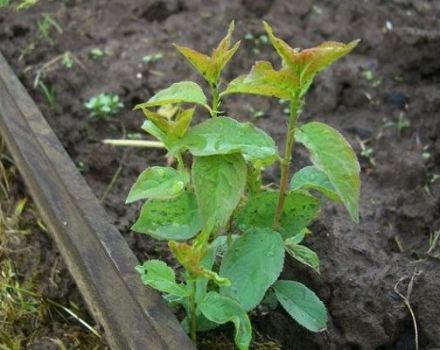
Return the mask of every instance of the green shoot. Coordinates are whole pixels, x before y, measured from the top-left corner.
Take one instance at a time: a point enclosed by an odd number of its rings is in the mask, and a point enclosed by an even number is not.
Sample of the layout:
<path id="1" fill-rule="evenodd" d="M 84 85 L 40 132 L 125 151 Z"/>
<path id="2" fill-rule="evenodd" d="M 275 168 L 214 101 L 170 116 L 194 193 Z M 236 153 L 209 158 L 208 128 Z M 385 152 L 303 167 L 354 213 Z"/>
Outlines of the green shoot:
<path id="1" fill-rule="evenodd" d="M 21 0 L 20 5 L 19 3 L 16 7 L 16 10 L 19 11 L 27 9 L 33 6 L 38 3 L 39 0 Z"/>
<path id="2" fill-rule="evenodd" d="M 105 56 L 105 52 L 99 48 L 94 48 L 90 50 L 89 54 L 92 59 L 97 60 L 98 60 L 104 57 Z"/>
<path id="3" fill-rule="evenodd" d="M 40 88 L 44 95 L 48 104 L 52 109 L 55 105 L 55 90 L 54 86 L 50 86 L 45 84 L 43 81 L 39 80 L 38 85 L 39 89 Z"/>
<path id="4" fill-rule="evenodd" d="M 142 61 L 145 63 L 155 62 L 163 58 L 163 54 L 160 52 L 157 53 L 143 56 Z"/>
<path id="5" fill-rule="evenodd" d="M 121 110 L 124 106 L 118 95 L 114 95 L 105 93 L 101 93 L 101 94 L 91 97 L 84 105 L 89 112 L 90 112 L 90 116 L 95 118 L 102 119 L 107 119 L 116 114 Z"/>
<path id="6" fill-rule="evenodd" d="M 63 32 L 61 26 L 57 23 L 55 19 L 54 19 L 48 14 L 44 14 L 40 20 L 38 22 L 38 37 L 47 41 L 51 44 L 53 44 L 53 40 L 51 36 L 53 29 L 59 33 L 60 34 Z"/>
<path id="7" fill-rule="evenodd" d="M 69 52 L 65 52 L 62 59 L 62 63 L 65 67 L 69 69 L 73 67 L 73 64 L 74 62 L 70 53 Z"/>

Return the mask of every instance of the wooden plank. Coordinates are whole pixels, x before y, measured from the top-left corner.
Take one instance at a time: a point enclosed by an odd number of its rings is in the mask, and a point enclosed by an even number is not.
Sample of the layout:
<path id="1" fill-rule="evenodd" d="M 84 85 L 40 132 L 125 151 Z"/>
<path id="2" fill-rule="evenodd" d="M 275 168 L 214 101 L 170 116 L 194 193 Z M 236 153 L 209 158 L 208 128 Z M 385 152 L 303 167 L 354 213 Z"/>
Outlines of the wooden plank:
<path id="1" fill-rule="evenodd" d="M 105 212 L 31 98 L 8 65 L 0 52 L 0 131 L 51 233 L 53 238 L 92 314 L 105 330 L 106 338 L 112 349 L 123 350 L 127 349 L 142 350 L 176 349 L 183 350 L 195 348 L 180 326 L 177 320 L 158 293 L 142 284 L 138 275 L 134 269 L 138 262 L 117 229 L 107 221 Z"/>

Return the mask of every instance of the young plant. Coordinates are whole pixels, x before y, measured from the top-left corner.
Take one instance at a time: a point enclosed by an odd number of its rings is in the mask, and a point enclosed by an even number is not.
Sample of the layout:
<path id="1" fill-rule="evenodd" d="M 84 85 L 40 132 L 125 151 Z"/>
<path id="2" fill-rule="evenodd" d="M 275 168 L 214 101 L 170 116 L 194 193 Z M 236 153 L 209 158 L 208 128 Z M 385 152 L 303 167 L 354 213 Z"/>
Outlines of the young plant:
<path id="1" fill-rule="evenodd" d="M 40 20 L 38 22 L 38 37 L 41 39 L 47 40 L 50 44 L 53 44 L 53 40 L 51 36 L 52 30 L 53 29 L 54 29 L 60 34 L 63 32 L 61 27 L 57 22 L 52 16 L 48 14 L 44 14 Z"/>
<path id="2" fill-rule="evenodd" d="M 102 50 L 99 48 L 94 48 L 89 51 L 89 55 L 92 59 L 97 60 L 98 60 L 104 57 L 106 53 Z"/>
<path id="3" fill-rule="evenodd" d="M 195 340 L 197 331 L 205 331 L 227 322 L 232 322 L 235 327 L 235 343 L 239 349 L 248 349 L 252 335 L 248 313 L 261 303 L 265 295 L 275 296 L 284 309 L 299 323 L 311 331 L 318 332 L 326 329 L 327 316 L 325 306 L 313 292 L 299 282 L 278 279 L 284 264 L 285 252 L 300 262 L 319 272 L 319 256 L 301 242 L 309 231 L 307 227 L 319 214 L 321 200 L 310 192 L 319 192 L 331 200 L 342 203 L 347 209 L 354 221 L 358 222 L 358 202 L 360 186 L 359 165 L 354 152 L 346 140 L 336 130 L 320 122 L 298 123 L 305 96 L 316 74 L 350 51 L 357 45 L 357 41 L 345 44 L 330 41 L 306 50 L 294 49 L 274 35 L 270 26 L 264 23 L 268 38 L 282 59 L 282 67 L 277 70 L 268 61 L 258 61 L 248 74 L 234 79 L 224 90 L 220 91 L 220 73 L 238 48 L 239 42 L 231 47 L 231 37 L 234 27 L 232 22 L 227 35 L 209 56 L 188 48 L 175 45 L 177 49 L 207 81 L 211 91 L 212 100 L 210 105 L 200 85 L 189 81 L 177 82 L 134 108 L 144 111 L 146 118 L 142 128 L 163 143 L 171 156 L 177 160 L 177 167 L 149 167 L 141 174 L 128 195 L 127 203 L 147 199 L 132 230 L 166 241 L 172 253 L 184 270 L 178 279 L 174 270 L 160 260 L 151 260 L 136 268 L 144 283 L 164 293 L 170 303 L 182 305 L 188 316 L 181 322 Z M 279 156 L 277 146 L 270 136 L 250 123 L 243 123 L 225 115 L 219 106 L 224 97 L 239 93 L 263 95 L 289 101 L 289 113 L 283 154 Z M 293 148 L 296 141 L 310 150 L 312 165 L 305 167 L 291 177 L 289 172 Z M 262 170 L 277 161 L 282 169 L 279 187 L 275 190 L 262 183 Z M 185 105 L 194 105 L 202 108 L 210 118 L 190 127 L 194 109 Z"/>
<path id="4" fill-rule="evenodd" d="M 121 110 L 124 106 L 120 99 L 118 95 L 114 95 L 105 93 L 100 94 L 92 97 L 83 105 L 90 111 L 90 116 L 95 117 L 101 119 L 107 119 L 116 114 Z"/>

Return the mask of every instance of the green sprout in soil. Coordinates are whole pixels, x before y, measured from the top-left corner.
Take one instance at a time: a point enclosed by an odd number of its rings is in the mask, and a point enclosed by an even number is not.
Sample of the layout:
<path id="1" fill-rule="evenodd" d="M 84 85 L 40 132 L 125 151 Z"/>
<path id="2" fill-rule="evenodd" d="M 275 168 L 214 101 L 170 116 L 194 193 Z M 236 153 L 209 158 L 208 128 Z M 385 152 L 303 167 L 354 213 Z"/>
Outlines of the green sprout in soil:
<path id="1" fill-rule="evenodd" d="M 3 7 L 5 7 L 13 4 L 14 2 L 15 6 L 15 10 L 18 11 L 24 10 L 33 6 L 36 4 L 37 4 L 38 0 L 23 0 L 19 1 L 7 0 L 0 0 L 0 8 Z"/>
<path id="2" fill-rule="evenodd" d="M 157 53 L 143 56 L 142 61 L 146 63 L 159 61 L 159 60 L 163 58 L 163 54 L 160 52 Z"/>
<path id="3" fill-rule="evenodd" d="M 51 44 L 53 44 L 53 40 L 51 36 L 51 35 L 54 29 L 55 30 L 60 34 L 63 32 L 61 27 L 57 22 L 56 20 L 52 18 L 52 16 L 48 14 L 44 14 L 40 20 L 38 22 L 38 37 L 47 41 Z"/>
<path id="4" fill-rule="evenodd" d="M 39 0 L 21 0 L 19 4 L 16 6 L 16 10 L 19 11 L 27 9 L 37 4 Z"/>
<path id="5" fill-rule="evenodd" d="M 116 114 L 121 110 L 124 106 L 118 95 L 114 95 L 105 93 L 101 93 L 101 94 L 91 97 L 84 105 L 89 112 L 91 117 L 102 119 L 107 119 Z"/>
<path id="6" fill-rule="evenodd" d="M 62 63 L 65 67 L 69 69 L 73 67 L 74 62 L 71 54 L 69 53 L 71 52 L 65 52 L 62 58 Z"/>
<path id="7" fill-rule="evenodd" d="M 89 54 L 92 59 L 96 60 L 100 59 L 105 56 L 105 52 L 99 48 L 94 48 L 90 50 Z"/>
<path id="8" fill-rule="evenodd" d="M 39 80 L 38 85 L 38 86 L 43 93 L 45 97 L 47 102 L 52 109 L 55 105 L 55 88 L 44 83 L 43 81 Z"/>
<path id="9" fill-rule="evenodd" d="M 359 216 L 360 168 L 354 150 L 338 131 L 320 122 L 299 123 L 305 96 L 317 73 L 348 53 L 357 45 L 358 41 L 347 43 L 325 42 L 313 48 L 301 50 L 295 49 L 273 34 L 272 28 L 264 22 L 268 39 L 282 59 L 281 69 L 276 69 L 269 61 L 257 61 L 249 73 L 235 78 L 224 89 L 220 90 L 220 77 L 222 70 L 238 49 L 240 43 L 231 44 L 234 25 L 232 21 L 226 36 L 209 56 L 189 48 L 175 45 L 177 49 L 203 77 L 209 86 L 211 98 L 209 103 L 200 85 L 190 81 L 180 81 L 157 93 L 146 102 L 136 106 L 146 117 L 142 128 L 161 142 L 168 151 L 168 156 L 176 158 L 176 167 L 150 167 L 142 172 L 128 194 L 127 203 L 145 200 L 139 217 L 132 227 L 133 231 L 149 235 L 158 240 L 167 241 L 171 252 L 183 268 L 183 273 L 173 269 L 162 260 L 150 260 L 136 267 L 144 283 L 164 293 L 166 301 L 183 308 L 186 314 L 182 324 L 195 342 L 197 332 L 207 331 L 229 322 L 235 325 L 235 344 L 240 349 L 248 349 L 252 338 L 252 330 L 248 314 L 264 300 L 275 299 L 293 319 L 310 331 L 319 332 L 326 330 L 327 316 L 325 305 L 314 292 L 300 282 L 278 279 L 283 268 L 285 253 L 319 273 L 319 259 L 317 254 L 302 242 L 310 233 L 308 226 L 319 215 L 321 202 L 316 192 L 344 206 L 356 223 Z M 222 100 L 231 94 L 255 94 L 286 100 L 289 108 L 284 146 L 281 155 L 275 142 L 267 133 L 250 123 L 244 123 L 226 115 L 221 106 Z M 301 169 L 292 176 L 290 170 L 294 144 L 301 144 L 309 151 L 312 164 Z M 282 171 L 277 189 L 263 182 L 263 169 L 277 163 Z M 190 126 L 196 106 L 200 108 L 206 117 L 201 123 Z"/>

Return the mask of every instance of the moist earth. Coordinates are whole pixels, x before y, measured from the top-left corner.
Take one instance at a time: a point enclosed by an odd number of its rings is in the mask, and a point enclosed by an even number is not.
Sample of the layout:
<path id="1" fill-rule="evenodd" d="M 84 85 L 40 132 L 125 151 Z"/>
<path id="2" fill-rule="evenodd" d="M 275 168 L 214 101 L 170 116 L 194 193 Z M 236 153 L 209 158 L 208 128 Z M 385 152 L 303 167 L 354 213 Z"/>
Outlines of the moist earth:
<path id="1" fill-rule="evenodd" d="M 325 122 L 343 132 L 357 153 L 362 167 L 361 219 L 359 225 L 354 225 L 342 207 L 326 203 L 318 220 L 313 224 L 306 244 L 319 253 L 321 264 L 320 275 L 289 260 L 282 275 L 300 281 L 315 290 L 329 309 L 328 331 L 317 334 L 304 330 L 279 309 L 269 313 L 259 309 L 252 317 L 255 331 L 280 342 L 283 349 L 336 349 L 415 349 L 414 326 L 410 311 L 396 291 L 409 296 L 409 304 L 416 317 L 420 349 L 440 349 L 440 253 L 434 238 L 440 229 L 440 1 L 401 0 L 319 1 L 256 0 L 226 1 L 134 0 L 42 1 L 24 12 L 0 9 L 0 49 L 28 90 L 95 193 L 103 202 L 110 218 L 124 235 L 132 248 L 141 260 L 164 254 L 163 248 L 147 237 L 132 233 L 129 229 L 139 210 L 139 205 L 124 205 L 125 196 L 137 176 L 145 167 L 166 162 L 164 151 L 149 149 L 117 149 L 99 142 L 105 138 L 118 138 L 139 133 L 143 115 L 131 110 L 135 104 L 146 100 L 157 91 L 175 81 L 192 80 L 205 84 L 177 53 L 170 44 L 177 43 L 207 52 L 224 36 L 229 21 L 236 19 L 235 39 L 242 39 L 241 48 L 229 64 L 223 77 L 225 82 L 248 71 L 255 60 L 268 59 L 278 62 L 276 55 L 265 39 L 261 21 L 265 20 L 273 25 L 275 33 L 296 47 L 308 47 L 326 40 L 349 41 L 360 37 L 361 42 L 354 52 L 317 78 L 307 98 L 301 122 L 316 120 Z M 226 98 L 224 109 L 229 115 L 241 120 L 251 120 L 278 140 L 283 140 L 286 126 L 284 107 L 275 101 L 254 97 Z M 91 120 L 84 106 L 85 101 L 103 91 L 120 95 L 126 107 L 111 121 Z M 62 34 L 53 28 L 48 36 L 42 35 L 37 24 L 46 13 L 61 26 Z M 55 104 L 51 107 L 41 89 L 33 87 L 39 69 L 41 82 L 55 91 Z M 298 169 L 308 163 L 306 150 L 296 147 L 293 168 Z M 74 58 L 73 68 L 64 67 L 58 57 L 68 51 Z M 266 181 L 275 181 L 280 173 L 276 167 L 265 173 Z M 98 60 L 90 57 L 90 50 L 99 48 L 106 54 Z M 162 57 L 153 61 L 147 57 L 161 52 Z"/>

